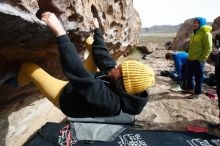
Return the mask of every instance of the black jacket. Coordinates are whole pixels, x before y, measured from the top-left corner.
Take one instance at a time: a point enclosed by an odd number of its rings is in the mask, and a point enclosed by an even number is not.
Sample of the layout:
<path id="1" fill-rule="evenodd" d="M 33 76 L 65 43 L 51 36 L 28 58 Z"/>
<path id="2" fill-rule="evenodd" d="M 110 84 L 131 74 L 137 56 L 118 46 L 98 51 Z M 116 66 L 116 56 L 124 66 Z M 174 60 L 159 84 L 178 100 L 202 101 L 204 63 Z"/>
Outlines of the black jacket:
<path id="1" fill-rule="evenodd" d="M 143 109 L 146 104 L 148 99 L 148 95 L 146 91 L 143 92 L 138 95 L 130 95 L 126 93 L 122 90 L 117 90 L 115 86 L 111 82 L 107 82 L 103 79 L 99 79 L 99 75 L 104 75 L 111 69 L 115 67 L 116 63 L 114 59 L 110 55 L 104 42 L 103 36 L 99 29 L 95 29 L 94 32 L 93 55 L 96 66 L 99 68 L 100 72 L 95 74 L 89 72 L 85 69 L 81 60 L 78 55 L 78 54 L 74 45 L 70 40 L 67 35 L 63 35 L 57 38 L 58 48 L 60 55 L 61 62 L 63 69 L 64 74 L 65 74 L 69 81 L 62 91 L 60 98 L 60 107 L 63 113 L 71 117 L 101 117 L 114 116 L 119 114 L 121 110 L 126 113 L 135 115 L 140 113 Z"/>

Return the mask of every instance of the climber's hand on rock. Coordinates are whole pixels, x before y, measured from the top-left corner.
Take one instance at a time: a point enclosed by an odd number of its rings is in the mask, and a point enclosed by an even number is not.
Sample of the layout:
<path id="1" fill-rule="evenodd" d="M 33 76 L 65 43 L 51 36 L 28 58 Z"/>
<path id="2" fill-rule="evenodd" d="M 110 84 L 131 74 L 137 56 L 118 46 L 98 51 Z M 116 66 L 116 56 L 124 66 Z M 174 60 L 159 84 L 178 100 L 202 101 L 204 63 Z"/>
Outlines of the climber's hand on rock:
<path id="1" fill-rule="evenodd" d="M 56 37 L 66 34 L 66 33 L 62 25 L 54 13 L 48 12 L 44 12 L 42 15 L 41 20 L 45 22 L 48 26 L 54 33 L 56 36 Z"/>
<path id="2" fill-rule="evenodd" d="M 98 28 L 99 28 L 99 23 L 97 19 L 98 18 L 93 18 L 93 19 L 90 23 L 93 28 L 93 29 Z"/>

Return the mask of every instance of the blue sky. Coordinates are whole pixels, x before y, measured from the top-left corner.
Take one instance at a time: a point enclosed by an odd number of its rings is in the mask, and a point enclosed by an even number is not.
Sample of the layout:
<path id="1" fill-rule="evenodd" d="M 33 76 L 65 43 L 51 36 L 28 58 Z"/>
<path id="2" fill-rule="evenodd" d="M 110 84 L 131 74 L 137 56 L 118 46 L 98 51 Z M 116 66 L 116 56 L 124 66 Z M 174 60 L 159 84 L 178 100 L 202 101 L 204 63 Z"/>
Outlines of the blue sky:
<path id="1" fill-rule="evenodd" d="M 202 17 L 206 18 L 208 22 L 211 22 L 220 15 L 220 0 L 168 0 L 133 0 L 134 8 L 138 11 L 141 18 L 142 23 L 142 27 L 150 27 L 154 25 L 176 25 L 180 23 L 182 23 L 186 20 L 190 18 L 198 17 Z"/>

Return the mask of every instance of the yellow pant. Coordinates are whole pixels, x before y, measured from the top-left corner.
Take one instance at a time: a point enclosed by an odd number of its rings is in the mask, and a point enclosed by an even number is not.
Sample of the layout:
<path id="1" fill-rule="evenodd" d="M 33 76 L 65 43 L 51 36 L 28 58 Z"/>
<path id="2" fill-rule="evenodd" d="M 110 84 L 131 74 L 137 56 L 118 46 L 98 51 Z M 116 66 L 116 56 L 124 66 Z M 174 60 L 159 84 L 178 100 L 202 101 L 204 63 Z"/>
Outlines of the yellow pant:
<path id="1" fill-rule="evenodd" d="M 30 82 L 32 81 L 35 85 L 40 91 L 43 95 L 47 97 L 55 106 L 59 108 L 59 99 L 61 92 L 63 88 L 68 82 L 69 81 L 65 81 L 61 80 L 55 78 L 50 75 L 45 71 L 37 65 L 33 63 L 29 62 L 24 62 L 21 67 L 17 78 L 19 87 L 22 87 L 26 85 Z M 92 54 L 90 53 L 88 57 L 85 62 L 84 67 L 89 71 L 93 72 L 97 71 L 97 67 L 95 66 Z"/>

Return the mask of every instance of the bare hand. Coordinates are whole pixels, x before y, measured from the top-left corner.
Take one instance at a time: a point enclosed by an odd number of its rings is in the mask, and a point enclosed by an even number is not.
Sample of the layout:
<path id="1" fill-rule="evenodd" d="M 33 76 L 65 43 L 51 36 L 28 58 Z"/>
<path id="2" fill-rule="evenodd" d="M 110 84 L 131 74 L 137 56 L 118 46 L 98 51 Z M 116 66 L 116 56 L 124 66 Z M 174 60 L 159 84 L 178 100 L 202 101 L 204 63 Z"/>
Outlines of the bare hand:
<path id="1" fill-rule="evenodd" d="M 41 20 L 45 22 L 51 30 L 55 33 L 56 37 L 66 34 L 66 33 L 60 22 L 54 13 L 48 12 L 46 12 L 42 14 Z"/>
<path id="2" fill-rule="evenodd" d="M 94 29 L 97 28 L 99 28 L 99 23 L 97 19 L 98 18 L 93 18 L 93 19 L 90 23 Z"/>

